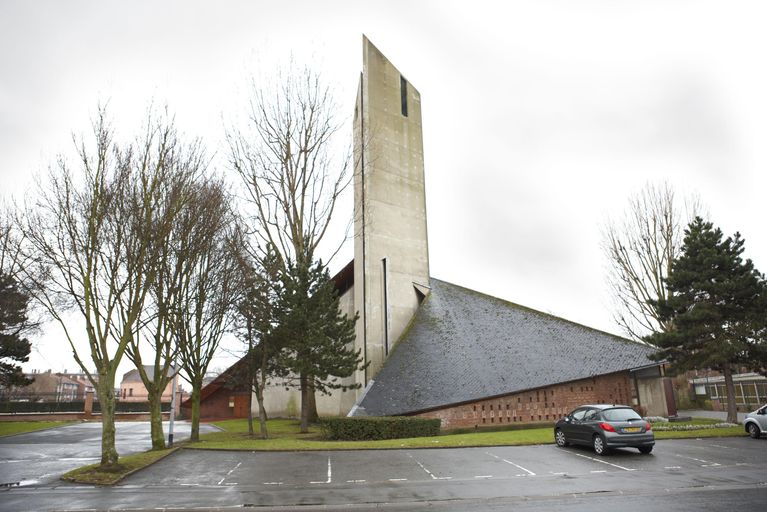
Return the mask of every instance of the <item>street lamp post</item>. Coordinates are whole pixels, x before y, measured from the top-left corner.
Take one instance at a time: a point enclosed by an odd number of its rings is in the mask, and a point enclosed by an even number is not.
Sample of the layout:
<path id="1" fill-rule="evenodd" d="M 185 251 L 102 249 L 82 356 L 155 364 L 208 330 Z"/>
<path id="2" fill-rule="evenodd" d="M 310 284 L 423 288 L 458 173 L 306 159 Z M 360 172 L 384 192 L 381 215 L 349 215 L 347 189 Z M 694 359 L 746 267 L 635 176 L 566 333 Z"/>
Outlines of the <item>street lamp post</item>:
<path id="1" fill-rule="evenodd" d="M 169 415 L 169 425 L 168 444 L 169 448 L 173 446 L 174 430 L 174 424 L 176 403 L 177 383 L 178 373 L 178 369 L 174 367 L 174 373 L 172 381 L 172 386 L 171 407 Z"/>

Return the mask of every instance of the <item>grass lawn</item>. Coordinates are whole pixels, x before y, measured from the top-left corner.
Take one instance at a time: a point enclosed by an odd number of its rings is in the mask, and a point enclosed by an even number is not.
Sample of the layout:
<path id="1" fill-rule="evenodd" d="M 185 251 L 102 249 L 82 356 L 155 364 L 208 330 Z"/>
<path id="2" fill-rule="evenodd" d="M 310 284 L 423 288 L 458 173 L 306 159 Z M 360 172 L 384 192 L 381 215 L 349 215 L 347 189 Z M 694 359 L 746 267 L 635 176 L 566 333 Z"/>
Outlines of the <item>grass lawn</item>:
<path id="1" fill-rule="evenodd" d="M 300 434 L 298 420 L 270 420 L 268 424 L 270 439 L 266 440 L 249 438 L 247 432 L 247 420 L 223 420 L 214 424 L 225 431 L 203 434 L 199 442 L 186 445 L 191 448 L 276 451 L 283 450 L 339 450 L 362 449 L 424 448 L 546 444 L 553 443 L 553 433 L 551 427 L 514 430 L 452 434 L 445 434 L 434 437 L 427 437 L 370 441 L 326 441 L 321 439 L 318 427 L 312 425 L 308 434 Z M 654 432 L 657 439 L 739 436 L 745 434 L 741 426 L 727 428 L 699 429 L 683 431 Z M 680 423 L 686 425 L 704 425 L 717 423 L 716 420 L 696 419 L 690 422 Z M 257 422 L 255 428 L 258 433 Z"/>
<path id="2" fill-rule="evenodd" d="M 65 425 L 73 423 L 72 421 L 14 421 L 10 422 L 0 422 L 0 437 L 18 434 L 51 428 Z"/>
<path id="3" fill-rule="evenodd" d="M 101 485 L 111 485 L 115 484 L 128 475 L 141 469 L 165 457 L 177 449 L 176 447 L 162 450 L 152 451 L 120 457 L 116 466 L 107 470 L 100 468 L 98 464 L 90 465 L 76 469 L 64 474 L 60 479 L 78 483 Z"/>

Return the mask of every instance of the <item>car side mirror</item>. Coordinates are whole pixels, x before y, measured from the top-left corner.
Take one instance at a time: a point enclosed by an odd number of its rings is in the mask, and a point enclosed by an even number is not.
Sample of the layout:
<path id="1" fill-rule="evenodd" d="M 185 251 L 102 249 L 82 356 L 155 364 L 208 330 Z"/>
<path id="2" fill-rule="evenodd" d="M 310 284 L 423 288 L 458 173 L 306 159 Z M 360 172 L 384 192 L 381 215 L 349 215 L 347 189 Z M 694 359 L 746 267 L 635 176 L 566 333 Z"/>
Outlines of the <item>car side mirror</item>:
<path id="1" fill-rule="evenodd" d="M 571 417 L 570 416 L 566 416 L 564 419 L 566 423 L 567 422 L 569 423 L 571 421 Z"/>

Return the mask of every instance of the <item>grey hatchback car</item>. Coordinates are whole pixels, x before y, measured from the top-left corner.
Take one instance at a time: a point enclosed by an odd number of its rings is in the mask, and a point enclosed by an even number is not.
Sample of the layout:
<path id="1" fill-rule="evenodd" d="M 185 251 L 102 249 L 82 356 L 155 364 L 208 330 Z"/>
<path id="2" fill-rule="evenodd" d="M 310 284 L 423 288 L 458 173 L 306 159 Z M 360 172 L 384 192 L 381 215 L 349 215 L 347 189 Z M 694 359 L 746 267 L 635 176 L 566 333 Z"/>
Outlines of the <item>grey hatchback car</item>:
<path id="1" fill-rule="evenodd" d="M 592 446 L 595 452 L 600 455 L 607 455 L 612 448 L 632 447 L 637 449 L 644 454 L 649 454 L 653 449 L 655 441 L 650 423 L 641 418 L 631 407 L 621 405 L 596 404 L 598 405 L 586 405 L 579 407 L 557 422 L 554 429 L 554 436 L 557 446 L 563 447 L 573 444 Z"/>
<path id="2" fill-rule="evenodd" d="M 757 410 L 746 415 L 743 423 L 746 431 L 752 438 L 757 439 L 764 433 L 767 433 L 767 403 Z"/>

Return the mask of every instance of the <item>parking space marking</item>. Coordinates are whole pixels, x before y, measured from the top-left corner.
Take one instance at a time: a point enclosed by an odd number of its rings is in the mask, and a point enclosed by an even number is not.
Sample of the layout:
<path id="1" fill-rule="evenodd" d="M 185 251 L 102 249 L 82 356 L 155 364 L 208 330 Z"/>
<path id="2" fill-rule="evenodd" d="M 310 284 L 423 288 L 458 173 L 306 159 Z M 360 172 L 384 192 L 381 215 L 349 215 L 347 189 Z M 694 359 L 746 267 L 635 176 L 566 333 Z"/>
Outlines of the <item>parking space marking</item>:
<path id="1" fill-rule="evenodd" d="M 664 467 L 664 469 L 681 469 L 681 467 L 679 466 L 666 466 L 668 467 Z"/>
<path id="2" fill-rule="evenodd" d="M 223 478 L 219 481 L 217 485 L 222 485 L 226 478 L 230 476 L 237 468 L 239 468 L 242 463 L 243 462 L 238 462 Z"/>
<path id="3" fill-rule="evenodd" d="M 474 477 L 475 478 L 480 479 L 486 479 L 493 478 L 493 476 L 491 475 L 479 475 Z"/>
<path id="4" fill-rule="evenodd" d="M 388 481 L 395 482 L 407 481 L 407 479 L 405 478 L 391 478 L 393 479 L 388 479 Z"/>
<path id="5" fill-rule="evenodd" d="M 367 481 L 365 480 L 347 480 L 346 483 L 364 483 Z"/>
<path id="6" fill-rule="evenodd" d="M 703 467 L 712 467 L 721 466 L 721 464 L 692 457 L 685 456 L 678 454 L 674 454 L 678 457 L 692 460 L 703 463 L 700 465 Z"/>
<path id="7" fill-rule="evenodd" d="M 325 481 L 312 481 L 309 483 L 314 484 L 328 484 L 332 483 L 332 467 L 331 460 L 332 459 L 328 458 L 327 467 L 327 480 Z"/>
<path id="8" fill-rule="evenodd" d="M 283 485 L 283 482 L 265 482 L 262 484 L 267 485 Z"/>
<path id="9" fill-rule="evenodd" d="M 607 473 L 607 471 L 605 470 L 592 470 L 589 472 L 593 474 L 598 473 Z"/>
<path id="10" fill-rule="evenodd" d="M 417 465 L 422 469 L 434 480 L 449 480 L 453 478 L 451 477 L 438 477 L 435 475 L 428 469 L 419 461 L 412 456 L 412 455 L 408 453 L 407 455 L 416 462 Z"/>
<path id="11" fill-rule="evenodd" d="M 527 474 L 531 476 L 535 476 L 535 473 L 517 464 L 506 459 L 504 459 L 500 457 L 489 452 L 486 452 L 486 454 L 491 456 L 504 462 L 514 466 L 517 468 L 522 470 L 526 472 Z M 516 475 L 519 476 L 525 476 L 523 475 Z"/>
<path id="12" fill-rule="evenodd" d="M 565 453 L 570 453 L 574 455 L 607 465 L 626 471 L 635 471 L 635 469 L 625 467 L 615 464 L 599 459 L 581 454 L 568 451 L 565 451 Z"/>

